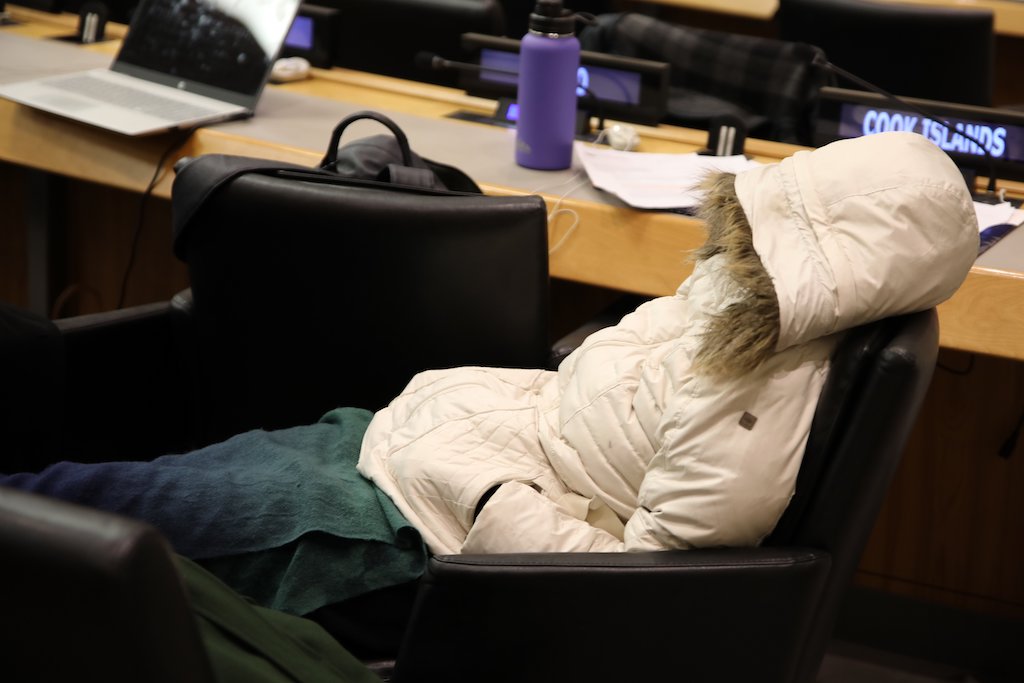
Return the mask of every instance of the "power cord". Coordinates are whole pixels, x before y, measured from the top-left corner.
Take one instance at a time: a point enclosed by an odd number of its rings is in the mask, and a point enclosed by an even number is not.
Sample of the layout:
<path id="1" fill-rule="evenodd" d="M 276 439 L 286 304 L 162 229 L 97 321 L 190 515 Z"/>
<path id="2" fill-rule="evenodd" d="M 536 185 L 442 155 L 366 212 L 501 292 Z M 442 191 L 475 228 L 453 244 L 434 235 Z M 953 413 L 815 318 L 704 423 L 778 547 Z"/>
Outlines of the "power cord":
<path id="1" fill-rule="evenodd" d="M 561 248 L 578 227 L 580 222 L 579 214 L 575 210 L 561 207 L 563 200 L 578 189 L 586 184 L 589 180 L 585 179 L 572 186 L 558 197 L 554 203 L 547 217 L 548 223 L 552 224 L 555 218 L 560 215 L 566 214 L 573 216 L 573 222 L 555 244 L 549 248 L 549 257 Z M 550 186 L 537 188 L 528 194 L 538 194 L 544 191 L 559 187 L 572 182 L 585 172 L 582 168 L 568 178 Z M 592 144 L 600 144 L 609 133 L 608 129 L 602 127 Z"/>
<path id="2" fill-rule="evenodd" d="M 123 274 L 117 301 L 116 309 L 123 309 L 127 289 L 128 281 L 136 259 L 138 246 L 144 223 L 145 211 L 147 202 L 159 181 L 163 178 L 162 171 L 167 160 L 171 154 L 182 146 L 200 126 L 195 126 L 185 130 L 162 153 L 157 163 L 152 176 L 140 199 L 138 213 L 135 227 L 133 231 L 128 261 Z"/>

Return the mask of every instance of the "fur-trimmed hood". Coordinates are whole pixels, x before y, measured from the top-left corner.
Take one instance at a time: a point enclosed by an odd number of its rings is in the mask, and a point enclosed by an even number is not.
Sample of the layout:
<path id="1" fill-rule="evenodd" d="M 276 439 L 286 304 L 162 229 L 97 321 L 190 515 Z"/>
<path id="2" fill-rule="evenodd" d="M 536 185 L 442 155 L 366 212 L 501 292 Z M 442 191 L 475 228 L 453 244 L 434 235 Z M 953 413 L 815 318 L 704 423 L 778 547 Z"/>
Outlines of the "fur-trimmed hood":
<path id="1" fill-rule="evenodd" d="M 812 151 L 801 151 L 778 163 L 742 172 L 735 177 L 735 192 L 752 229 L 754 248 L 773 283 L 779 309 L 780 326 L 776 351 L 878 319 L 933 307 L 951 296 L 964 280 L 977 255 L 979 236 L 972 200 L 962 175 L 947 154 L 919 134 L 892 132 L 835 142 Z"/>

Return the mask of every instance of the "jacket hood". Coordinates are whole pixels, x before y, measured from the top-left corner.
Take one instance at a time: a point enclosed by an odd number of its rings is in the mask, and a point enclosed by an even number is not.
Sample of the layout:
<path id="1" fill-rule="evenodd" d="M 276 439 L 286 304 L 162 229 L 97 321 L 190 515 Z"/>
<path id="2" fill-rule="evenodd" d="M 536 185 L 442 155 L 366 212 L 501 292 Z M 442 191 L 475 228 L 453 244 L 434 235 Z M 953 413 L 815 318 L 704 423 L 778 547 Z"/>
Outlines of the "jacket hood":
<path id="1" fill-rule="evenodd" d="M 777 351 L 881 318 L 931 308 L 951 296 L 962 283 L 978 254 L 979 233 L 971 196 L 959 170 L 943 150 L 916 133 L 892 132 L 839 141 L 811 151 L 801 151 L 778 163 L 745 171 L 735 177 L 735 192 L 750 224 L 754 247 L 771 279 L 778 299 L 780 322 Z"/>

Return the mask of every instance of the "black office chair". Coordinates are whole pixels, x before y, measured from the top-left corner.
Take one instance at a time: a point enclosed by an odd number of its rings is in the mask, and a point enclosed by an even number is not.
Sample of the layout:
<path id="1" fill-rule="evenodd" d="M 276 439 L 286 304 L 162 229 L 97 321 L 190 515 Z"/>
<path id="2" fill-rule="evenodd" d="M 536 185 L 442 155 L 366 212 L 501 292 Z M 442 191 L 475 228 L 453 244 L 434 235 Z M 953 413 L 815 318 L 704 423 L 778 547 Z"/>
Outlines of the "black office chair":
<path id="1" fill-rule="evenodd" d="M 205 444 L 254 427 L 272 428 L 311 423 L 334 406 L 354 406 L 375 410 L 385 406 L 419 370 L 469 364 L 544 367 L 550 356 L 546 208 L 540 196 L 484 196 L 362 183 L 334 177 L 273 174 L 244 174 L 210 194 L 180 228 L 175 249 L 189 269 L 195 354 L 188 362 L 193 377 L 196 432 Z M 188 181 L 191 192 L 206 193 L 214 160 L 201 157 L 177 173 L 176 187 Z"/>
<path id="2" fill-rule="evenodd" d="M 465 61 L 469 56 L 461 45 L 461 34 L 471 32 L 501 36 L 505 31 L 505 14 L 501 3 L 496 0 L 318 0 L 312 4 L 338 9 L 339 16 L 333 41 L 333 62 L 335 66 L 453 87 L 458 87 L 458 72 L 425 70 L 416 61 L 417 52 L 424 51 L 435 53 L 449 60 Z"/>
<path id="3" fill-rule="evenodd" d="M 684 668 L 687 681 L 758 681 L 764 683 L 812 683 L 834 626 L 838 605 L 850 582 L 929 383 L 938 350 L 938 316 L 931 310 L 872 323 L 850 331 L 836 352 L 829 377 L 819 401 L 793 499 L 777 527 L 761 547 L 615 554 L 568 553 L 433 557 L 423 579 L 396 659 L 367 663 L 399 683 L 482 681 L 497 683 L 588 681 L 601 682 L 674 680 Z M 44 602 L 50 599 L 46 574 L 41 570 L 23 573 L 20 584 Z M 4 566 L 18 566 L 19 546 L 3 545 Z M 0 528 L 19 524 L 17 512 L 0 512 Z M 79 585 L 75 568 L 66 568 L 65 588 Z M 58 565 L 75 555 L 52 551 L 47 557 Z M 38 534 L 48 534 L 45 514 L 35 515 Z M 290 362 L 286 354 L 266 356 L 266 365 Z M 330 343 L 315 336 L 304 345 L 324 350 Z M 71 535 L 57 535 L 56 543 L 81 543 Z M 112 615 L 98 611 L 87 618 L 103 621 Z M 5 617 L 18 623 L 19 615 L 5 606 Z M 64 610 L 75 604 L 53 594 Z M 156 383 L 146 395 L 158 394 L 165 388 Z"/>
<path id="4" fill-rule="evenodd" d="M 754 681 L 761 683 L 811 683 L 817 673 L 836 619 L 837 606 L 849 584 L 930 381 L 938 349 L 937 314 L 933 310 L 874 323 L 851 331 L 839 349 L 818 406 L 793 499 L 776 529 L 761 547 L 616 554 L 542 554 L 437 556 L 430 560 L 393 674 L 398 683 L 437 681 L 462 682 L 667 681 L 681 678 L 691 682 Z"/>
<path id="5" fill-rule="evenodd" d="M 199 157 L 177 173 L 173 193 L 177 229 L 176 252 L 188 266 L 191 288 L 166 302 L 54 321 L 17 322 L 26 314 L 9 310 L 0 327 L 10 329 L 0 348 L 19 360 L 5 396 L 18 397 L 0 418 L 18 438 L 19 448 L 8 449 L 0 471 L 32 470 L 55 459 L 89 460 L 142 459 L 196 448 L 253 428 L 273 429 L 313 422 L 338 405 L 378 410 L 401 391 L 413 374 L 424 369 L 474 364 L 543 368 L 550 362 L 547 211 L 540 196 L 498 196 L 431 190 L 295 170 L 243 173 L 221 183 L 225 157 Z M 190 196 L 199 197 L 184 217 L 179 210 L 185 185 Z"/>
<path id="6" fill-rule="evenodd" d="M 834 75 L 822 64 L 825 55 L 816 47 L 806 44 L 683 26 L 635 12 L 603 14 L 580 32 L 581 47 L 587 50 L 667 62 L 671 65 L 667 123 L 706 130 L 715 118 L 728 117 L 738 120 L 749 136 L 791 143 L 812 145 L 819 90 L 823 85 L 834 85 Z"/>
<path id="7" fill-rule="evenodd" d="M 992 104 L 994 69 L 994 47 L 993 16 L 990 10 L 911 5 L 867 0 L 780 0 L 777 16 L 780 37 L 785 40 L 809 43 L 820 47 L 832 62 L 841 68 L 895 95 L 987 106 Z M 860 87 L 845 83 L 845 87 Z"/>
<path id="8" fill-rule="evenodd" d="M 0 667 L 6 681 L 89 681 L 167 683 L 214 683 L 214 675 L 183 585 L 166 540 L 153 527 L 137 521 L 0 486 L 0 551 L 5 559 L 0 565 L 0 602 L 3 606 L 3 662 Z"/>

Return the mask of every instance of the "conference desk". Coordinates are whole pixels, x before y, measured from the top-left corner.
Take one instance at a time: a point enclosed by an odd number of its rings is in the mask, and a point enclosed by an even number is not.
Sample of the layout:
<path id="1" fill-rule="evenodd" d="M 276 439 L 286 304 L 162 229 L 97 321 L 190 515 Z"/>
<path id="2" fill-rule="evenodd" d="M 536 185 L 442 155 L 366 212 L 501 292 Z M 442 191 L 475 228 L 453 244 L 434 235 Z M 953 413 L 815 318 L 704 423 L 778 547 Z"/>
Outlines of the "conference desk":
<path id="1" fill-rule="evenodd" d="M 518 168 L 512 161 L 512 130 L 444 118 L 459 109 L 488 114 L 495 103 L 441 87 L 337 69 L 315 70 L 313 79 L 268 89 L 254 118 L 201 129 L 189 137 L 165 163 L 164 171 L 152 194 L 168 199 L 173 175 L 170 169 L 177 157 L 216 153 L 261 157 L 313 166 L 321 160 L 334 125 L 349 113 L 366 107 L 389 113 L 408 134 L 413 149 L 424 156 L 462 168 L 489 193 L 537 192 L 579 215 L 579 225 L 551 256 L 551 273 L 554 278 L 653 296 L 672 293 L 690 271 L 685 255 L 703 241 L 701 222 L 678 214 L 635 210 L 583 183 L 579 167 L 563 172 L 541 172 Z M 162 154 L 175 142 L 174 134 L 143 138 L 125 138 L 0 101 L 0 161 L 134 193 L 143 192 Z M 1024 231 L 1010 235 L 983 257 L 955 297 L 940 307 L 943 347 L 1024 360 Z M 12 79 L 27 69 L 54 71 L 107 63 L 116 43 L 108 42 L 84 51 L 74 63 L 53 52 L 54 44 L 17 67 L 0 66 L 0 78 Z M 700 149 L 706 141 L 706 132 L 664 127 L 641 127 L 641 151 L 688 152 Z M 33 23 L 6 28 L 3 33 L 35 38 L 67 34 L 72 18 L 21 11 Z M 795 152 L 799 147 L 750 139 L 746 149 L 757 160 L 771 162 Z M 550 225 L 551 244 L 557 243 L 573 220 L 571 214 L 557 215 Z M 20 39 L 4 49 L 24 49 L 38 42 Z M 1005 183 L 1015 193 L 1024 194 L 1021 183 Z"/>
<path id="2" fill-rule="evenodd" d="M 550 258 L 551 275 L 559 281 L 656 296 L 672 293 L 689 271 L 685 253 L 702 243 L 704 232 L 699 220 L 672 213 L 635 210 L 588 186 L 578 169 L 546 173 L 517 168 L 512 161 L 513 132 L 446 117 L 459 109 L 489 114 L 495 103 L 470 97 L 455 90 L 337 69 L 316 71 L 310 80 L 268 88 L 254 118 L 201 129 L 181 141 L 172 134 L 136 139 L 113 135 L 0 101 L 0 181 L 6 221 L 0 235 L 0 288 L 6 275 L 29 279 L 32 258 L 48 257 L 31 235 L 15 236 L 23 223 L 31 234 L 37 211 L 65 209 L 54 221 L 66 247 L 54 263 L 66 277 L 57 300 L 75 290 L 97 292 L 93 298 L 82 296 L 76 311 L 113 307 L 139 214 L 138 200 L 165 152 L 172 150 L 148 204 L 126 304 L 161 299 L 188 285 L 184 268 L 170 256 L 169 201 L 174 159 L 216 152 L 259 157 L 313 166 L 322 158 L 334 124 L 349 112 L 369 107 L 390 114 L 408 134 L 412 148 L 423 156 L 463 168 L 490 194 L 539 192 L 552 207 L 557 202 L 579 215 L 579 225 Z M 943 351 L 933 386 L 857 578 L 860 585 L 1000 616 L 1024 617 L 1024 503 L 1024 463 L 1019 445 L 1013 458 L 994 455 L 1024 408 L 1024 303 L 1024 229 L 999 242 L 976 265 L 959 291 L 939 308 Z M 691 152 L 704 146 L 705 132 L 660 126 L 641 128 L 641 151 Z M 14 40 L 67 34 L 74 19 L 19 11 L 33 23 L 0 29 L 0 51 L 25 44 Z M 769 163 L 798 151 L 798 147 L 750 139 L 746 150 L 755 158 Z M 115 43 L 78 49 L 78 66 L 110 60 Z M 37 181 L 59 201 L 17 208 Z M 557 216 L 549 226 L 552 246 L 562 240 L 573 217 Z M 0 77 L 9 77 L 13 61 L 4 57 Z M 1020 183 L 1001 183 L 1017 195 L 1024 196 Z"/>

